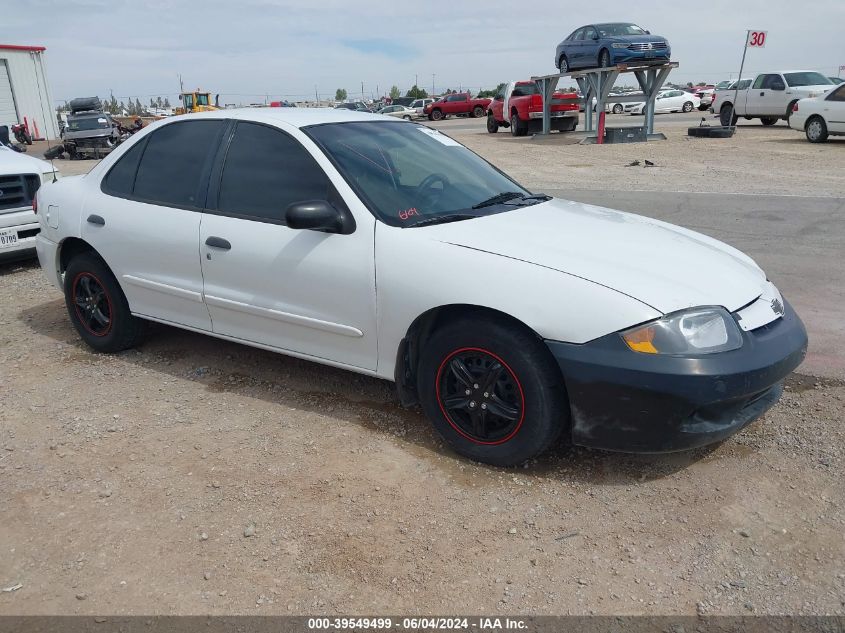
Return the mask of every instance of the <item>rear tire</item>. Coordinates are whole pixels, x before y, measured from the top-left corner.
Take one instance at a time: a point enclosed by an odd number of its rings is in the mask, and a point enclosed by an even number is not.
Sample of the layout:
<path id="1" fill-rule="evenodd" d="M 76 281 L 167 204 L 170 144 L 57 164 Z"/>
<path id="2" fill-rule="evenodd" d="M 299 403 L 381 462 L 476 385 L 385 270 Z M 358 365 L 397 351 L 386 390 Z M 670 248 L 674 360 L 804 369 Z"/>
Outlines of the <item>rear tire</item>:
<path id="1" fill-rule="evenodd" d="M 480 118 L 484 116 L 484 112 L 485 112 L 484 108 L 481 106 L 477 106 L 473 108 L 472 114 L 473 118 Z"/>
<path id="2" fill-rule="evenodd" d="M 694 108 L 694 104 L 693 103 L 688 101 L 683 104 L 682 109 L 683 112 L 686 113 L 692 112 Z"/>
<path id="3" fill-rule="evenodd" d="M 790 102 L 787 108 L 785 118 L 788 125 L 792 114 L 792 113 L 794 105 L 797 103 L 797 100 L 792 100 L 794 101 Z"/>
<path id="4" fill-rule="evenodd" d="M 499 123 L 495 119 L 491 111 L 487 117 L 487 125 L 486 123 L 488 133 L 492 134 L 497 132 L 499 128 Z"/>
<path id="5" fill-rule="evenodd" d="M 480 315 L 454 321 L 436 331 L 425 345 L 418 372 L 418 387 L 423 410 L 441 436 L 455 451 L 472 459 L 497 466 L 515 466 L 543 452 L 553 444 L 568 425 L 569 413 L 563 379 L 551 354 L 542 342 L 531 332 L 492 316 Z"/>
<path id="6" fill-rule="evenodd" d="M 622 104 L 614 104 L 612 108 L 612 113 L 615 114 L 622 114 L 624 110 L 624 108 Z"/>
<path id="7" fill-rule="evenodd" d="M 728 104 L 721 107 L 720 114 L 720 122 L 722 126 L 727 127 L 731 126 L 735 126 L 738 120 L 738 116 L 730 105 Z"/>
<path id="8" fill-rule="evenodd" d="M 517 113 L 515 111 L 511 117 L 511 122 L 510 129 L 512 136 L 517 137 L 521 137 L 527 135 L 527 125 L 521 121 Z"/>
<path id="9" fill-rule="evenodd" d="M 813 116 L 808 121 L 805 128 L 805 133 L 809 142 L 814 143 L 821 143 L 827 141 L 829 134 L 824 119 L 819 116 Z"/>
<path id="10" fill-rule="evenodd" d="M 767 126 L 771 126 L 777 123 L 778 119 L 779 118 L 773 117 L 762 117 L 761 120 L 762 125 Z"/>
<path id="11" fill-rule="evenodd" d="M 64 287 L 66 305 L 71 321 L 83 340 L 97 352 L 111 353 L 118 352 L 135 346 L 141 339 L 146 328 L 146 322 L 132 315 L 125 296 L 116 279 L 103 260 L 94 253 L 88 252 L 74 257 L 70 262 L 65 272 Z"/>

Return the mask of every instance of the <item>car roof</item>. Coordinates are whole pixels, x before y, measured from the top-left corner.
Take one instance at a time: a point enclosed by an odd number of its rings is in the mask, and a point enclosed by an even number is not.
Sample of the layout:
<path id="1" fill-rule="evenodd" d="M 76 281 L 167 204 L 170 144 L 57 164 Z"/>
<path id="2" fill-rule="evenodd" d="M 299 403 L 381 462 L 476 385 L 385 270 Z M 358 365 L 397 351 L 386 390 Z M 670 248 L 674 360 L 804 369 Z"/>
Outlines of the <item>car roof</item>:
<path id="1" fill-rule="evenodd" d="M 385 121 L 385 116 L 342 108 L 285 108 L 267 107 L 265 108 L 248 108 L 226 109 L 168 117 L 167 122 L 174 122 L 182 120 L 207 119 L 227 119 L 250 120 L 269 123 L 279 123 L 286 124 L 299 128 L 317 124 L 374 121 Z"/>

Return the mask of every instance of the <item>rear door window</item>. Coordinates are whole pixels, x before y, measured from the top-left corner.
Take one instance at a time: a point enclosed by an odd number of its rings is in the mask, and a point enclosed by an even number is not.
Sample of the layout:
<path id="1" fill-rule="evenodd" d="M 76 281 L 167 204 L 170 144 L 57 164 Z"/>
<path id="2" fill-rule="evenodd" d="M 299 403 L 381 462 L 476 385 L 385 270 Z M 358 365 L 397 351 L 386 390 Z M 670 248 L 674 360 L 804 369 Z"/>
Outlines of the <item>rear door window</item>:
<path id="1" fill-rule="evenodd" d="M 102 190 L 108 194 L 127 198 L 132 196 L 133 192 L 136 174 L 146 141 L 147 140 L 143 139 L 136 143 L 125 153 L 121 156 L 110 170 L 104 179 L 102 185 Z"/>
<path id="2" fill-rule="evenodd" d="M 205 205 L 204 193 L 207 182 L 207 174 L 218 146 L 224 123 L 220 120 L 195 120 L 167 124 L 150 135 L 138 168 L 132 197 L 148 202 L 170 206 L 196 208 Z"/>
<path id="3" fill-rule="evenodd" d="M 278 129 L 265 125 L 240 121 L 237 126 L 226 155 L 220 183 L 217 209 L 220 214 L 279 224 L 283 224 L 287 207 L 293 203 L 311 200 L 329 200 L 333 190 L 328 177 L 309 152 L 295 139 Z"/>

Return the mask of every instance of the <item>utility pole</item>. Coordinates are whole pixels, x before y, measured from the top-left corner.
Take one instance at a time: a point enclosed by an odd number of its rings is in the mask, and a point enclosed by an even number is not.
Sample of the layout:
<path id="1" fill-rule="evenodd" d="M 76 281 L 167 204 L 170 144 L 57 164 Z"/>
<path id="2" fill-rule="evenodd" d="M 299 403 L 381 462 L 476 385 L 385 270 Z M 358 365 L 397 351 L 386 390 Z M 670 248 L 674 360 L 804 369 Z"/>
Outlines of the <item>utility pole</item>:
<path id="1" fill-rule="evenodd" d="M 418 87 L 419 83 L 418 78 L 418 74 L 415 74 L 415 81 L 414 86 Z"/>
<path id="2" fill-rule="evenodd" d="M 319 98 L 317 89 L 317 85 L 315 85 L 315 99 L 318 104 L 319 104 Z"/>
<path id="3" fill-rule="evenodd" d="M 435 92 L 435 78 L 436 74 L 434 73 L 432 73 L 432 96 L 434 96 Z"/>
<path id="4" fill-rule="evenodd" d="M 362 102 L 365 98 L 364 91 L 364 83 L 362 80 L 361 84 L 361 88 Z"/>

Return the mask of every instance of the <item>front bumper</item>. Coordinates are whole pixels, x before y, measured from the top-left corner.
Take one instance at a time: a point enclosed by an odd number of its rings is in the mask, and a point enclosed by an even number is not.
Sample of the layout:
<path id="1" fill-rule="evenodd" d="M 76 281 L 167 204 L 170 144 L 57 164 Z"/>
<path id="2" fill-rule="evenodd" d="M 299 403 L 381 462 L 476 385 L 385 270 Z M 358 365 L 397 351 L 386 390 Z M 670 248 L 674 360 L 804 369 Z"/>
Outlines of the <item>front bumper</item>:
<path id="1" fill-rule="evenodd" d="M 570 400 L 572 442 L 583 446 L 627 452 L 659 453 L 685 450 L 721 441 L 745 427 L 776 403 L 782 391 L 782 380 L 803 362 L 807 346 L 807 336 L 803 323 L 788 303 L 784 300 L 785 312 L 783 318 L 750 332 L 742 332 L 744 346 L 734 351 L 696 357 L 682 357 L 640 354 L 630 351 L 616 332 L 582 345 L 547 342 L 562 371 Z"/>
<path id="2" fill-rule="evenodd" d="M 41 229 L 33 210 L 29 207 L 18 211 L 8 212 L 0 214 L 0 230 L 6 237 L 0 241 L 0 258 L 35 248 L 36 237 Z M 13 237 L 15 241 L 10 243 L 9 237 Z"/>
<path id="3" fill-rule="evenodd" d="M 671 51 L 670 47 L 665 49 L 656 49 L 649 51 L 639 51 L 627 49 L 612 49 L 612 64 L 661 64 L 670 62 Z"/>

